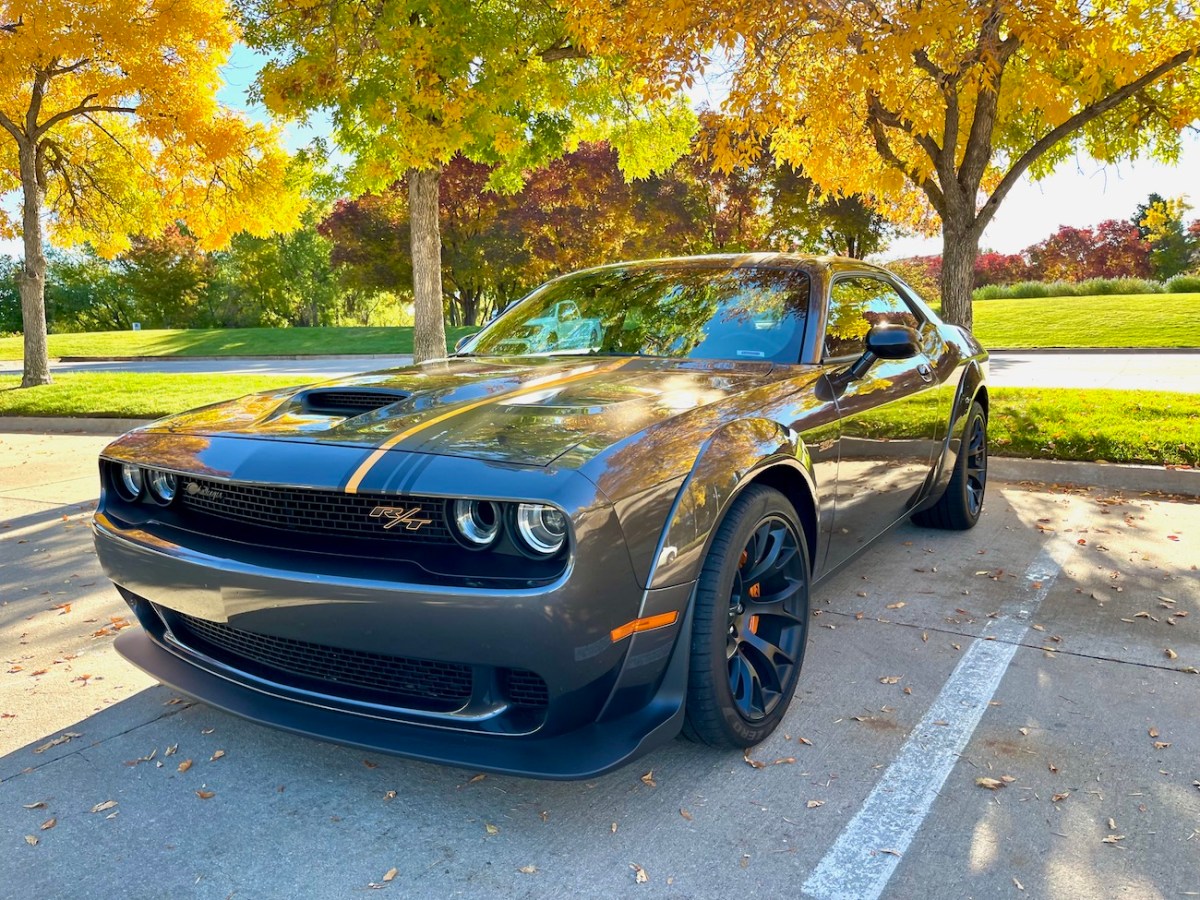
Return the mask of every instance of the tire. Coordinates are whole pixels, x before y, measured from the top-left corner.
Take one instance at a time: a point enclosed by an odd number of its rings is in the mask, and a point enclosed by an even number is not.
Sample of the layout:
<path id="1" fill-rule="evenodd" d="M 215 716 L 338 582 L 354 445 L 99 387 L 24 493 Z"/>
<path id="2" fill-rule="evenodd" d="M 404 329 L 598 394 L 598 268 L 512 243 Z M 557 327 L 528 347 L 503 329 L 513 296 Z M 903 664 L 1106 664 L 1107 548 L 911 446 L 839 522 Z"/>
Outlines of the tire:
<path id="1" fill-rule="evenodd" d="M 773 488 L 752 484 L 738 496 L 718 527 L 697 583 L 684 736 L 719 748 L 745 748 L 761 742 L 772 733 L 784 717 L 797 684 L 807 640 L 810 573 L 807 544 L 795 510 L 785 496 Z"/>
<path id="2" fill-rule="evenodd" d="M 975 401 L 971 406 L 963 432 L 963 439 L 952 476 L 943 494 L 933 506 L 912 516 L 913 523 L 921 526 L 950 530 L 966 530 L 975 526 L 981 514 L 987 479 L 988 450 L 987 445 L 987 417 L 981 405 Z"/>

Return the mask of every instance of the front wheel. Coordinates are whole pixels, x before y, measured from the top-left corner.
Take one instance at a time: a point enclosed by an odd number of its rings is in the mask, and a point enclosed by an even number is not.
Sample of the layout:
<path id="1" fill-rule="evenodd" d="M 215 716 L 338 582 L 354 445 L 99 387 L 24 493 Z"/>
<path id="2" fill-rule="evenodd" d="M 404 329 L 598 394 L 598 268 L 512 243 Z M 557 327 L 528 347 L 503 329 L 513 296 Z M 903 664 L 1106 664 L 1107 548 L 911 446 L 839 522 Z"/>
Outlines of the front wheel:
<path id="1" fill-rule="evenodd" d="M 986 413 L 977 401 L 970 408 L 955 469 L 944 493 L 932 507 L 912 515 L 913 522 L 922 526 L 953 530 L 964 530 L 972 528 L 980 517 L 986 488 L 988 457 Z"/>
<path id="2" fill-rule="evenodd" d="M 690 738 L 716 747 L 745 748 L 767 739 L 783 719 L 797 684 L 806 645 L 809 602 L 809 565 L 807 545 L 794 508 L 781 492 L 765 486 L 751 485 L 734 502 L 718 528 L 697 585 L 689 683 L 684 734 Z"/>

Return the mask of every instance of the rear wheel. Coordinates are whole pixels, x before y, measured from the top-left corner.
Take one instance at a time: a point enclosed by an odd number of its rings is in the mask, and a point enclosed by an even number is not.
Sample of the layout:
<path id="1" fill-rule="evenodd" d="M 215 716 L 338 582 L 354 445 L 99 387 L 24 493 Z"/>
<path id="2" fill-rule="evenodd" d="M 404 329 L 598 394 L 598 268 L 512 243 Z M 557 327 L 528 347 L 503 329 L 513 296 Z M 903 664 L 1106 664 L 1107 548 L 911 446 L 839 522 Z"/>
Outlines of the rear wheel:
<path id="1" fill-rule="evenodd" d="M 807 639 L 809 568 L 807 547 L 795 510 L 783 494 L 772 488 L 752 484 L 736 499 L 718 528 L 698 581 L 684 734 L 691 738 L 717 747 L 744 748 L 759 743 L 772 733 L 785 715 L 798 681 Z"/>
<path id="2" fill-rule="evenodd" d="M 975 401 L 971 407 L 964 430 L 963 440 L 953 474 L 944 493 L 931 508 L 912 515 L 913 522 L 922 526 L 953 530 L 965 530 L 973 527 L 980 517 L 986 488 L 988 459 L 986 415 L 981 405 Z"/>

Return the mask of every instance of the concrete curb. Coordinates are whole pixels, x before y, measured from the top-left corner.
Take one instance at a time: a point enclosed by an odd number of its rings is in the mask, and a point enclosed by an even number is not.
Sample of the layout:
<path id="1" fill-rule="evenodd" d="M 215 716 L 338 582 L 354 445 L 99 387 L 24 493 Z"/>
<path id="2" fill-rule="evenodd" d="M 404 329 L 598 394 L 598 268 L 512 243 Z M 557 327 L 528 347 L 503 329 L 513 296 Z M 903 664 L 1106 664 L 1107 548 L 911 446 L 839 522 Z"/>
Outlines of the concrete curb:
<path id="1" fill-rule="evenodd" d="M 992 456 L 989 461 L 989 471 L 992 478 L 1003 481 L 1070 485 L 1142 492 L 1150 491 L 1195 497 L 1200 497 L 1200 469 L 1182 469 L 1157 466 L 1028 459 Z M 0 433 L 83 434 L 116 436 L 154 420 L 137 419 L 0 416 Z"/>
<path id="2" fill-rule="evenodd" d="M 989 475 L 998 480 L 1016 482 L 1028 481 L 1037 483 L 1097 487 L 1115 490 L 1146 492 L 1152 491 L 1196 497 L 1200 497 L 1200 470 L 1162 467 L 1158 466 L 994 457 L 989 457 Z"/>
<path id="3" fill-rule="evenodd" d="M 145 419 L 85 417 L 0 416 L 0 433 L 41 434 L 80 434 L 117 436 L 155 420 Z"/>

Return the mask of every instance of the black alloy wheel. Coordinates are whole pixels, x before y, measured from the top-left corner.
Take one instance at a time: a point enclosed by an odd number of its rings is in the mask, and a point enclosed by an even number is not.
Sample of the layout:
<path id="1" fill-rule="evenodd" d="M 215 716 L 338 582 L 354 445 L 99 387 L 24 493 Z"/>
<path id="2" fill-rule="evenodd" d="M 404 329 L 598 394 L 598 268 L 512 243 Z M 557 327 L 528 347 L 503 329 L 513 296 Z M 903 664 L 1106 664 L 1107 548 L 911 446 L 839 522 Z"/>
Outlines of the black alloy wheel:
<path id="1" fill-rule="evenodd" d="M 982 511 L 987 481 L 988 458 L 987 435 L 987 418 L 982 406 L 976 401 L 971 406 L 963 432 L 963 438 L 953 473 L 945 491 L 934 505 L 912 516 L 914 523 L 922 526 L 952 530 L 964 530 L 972 528 L 978 521 Z"/>
<path id="2" fill-rule="evenodd" d="M 793 507 L 779 491 L 752 484 L 735 501 L 718 528 L 698 583 L 685 735 L 713 746 L 744 748 L 761 742 L 779 725 L 792 698 L 800 672 L 807 639 L 809 570 L 807 545 Z"/>

